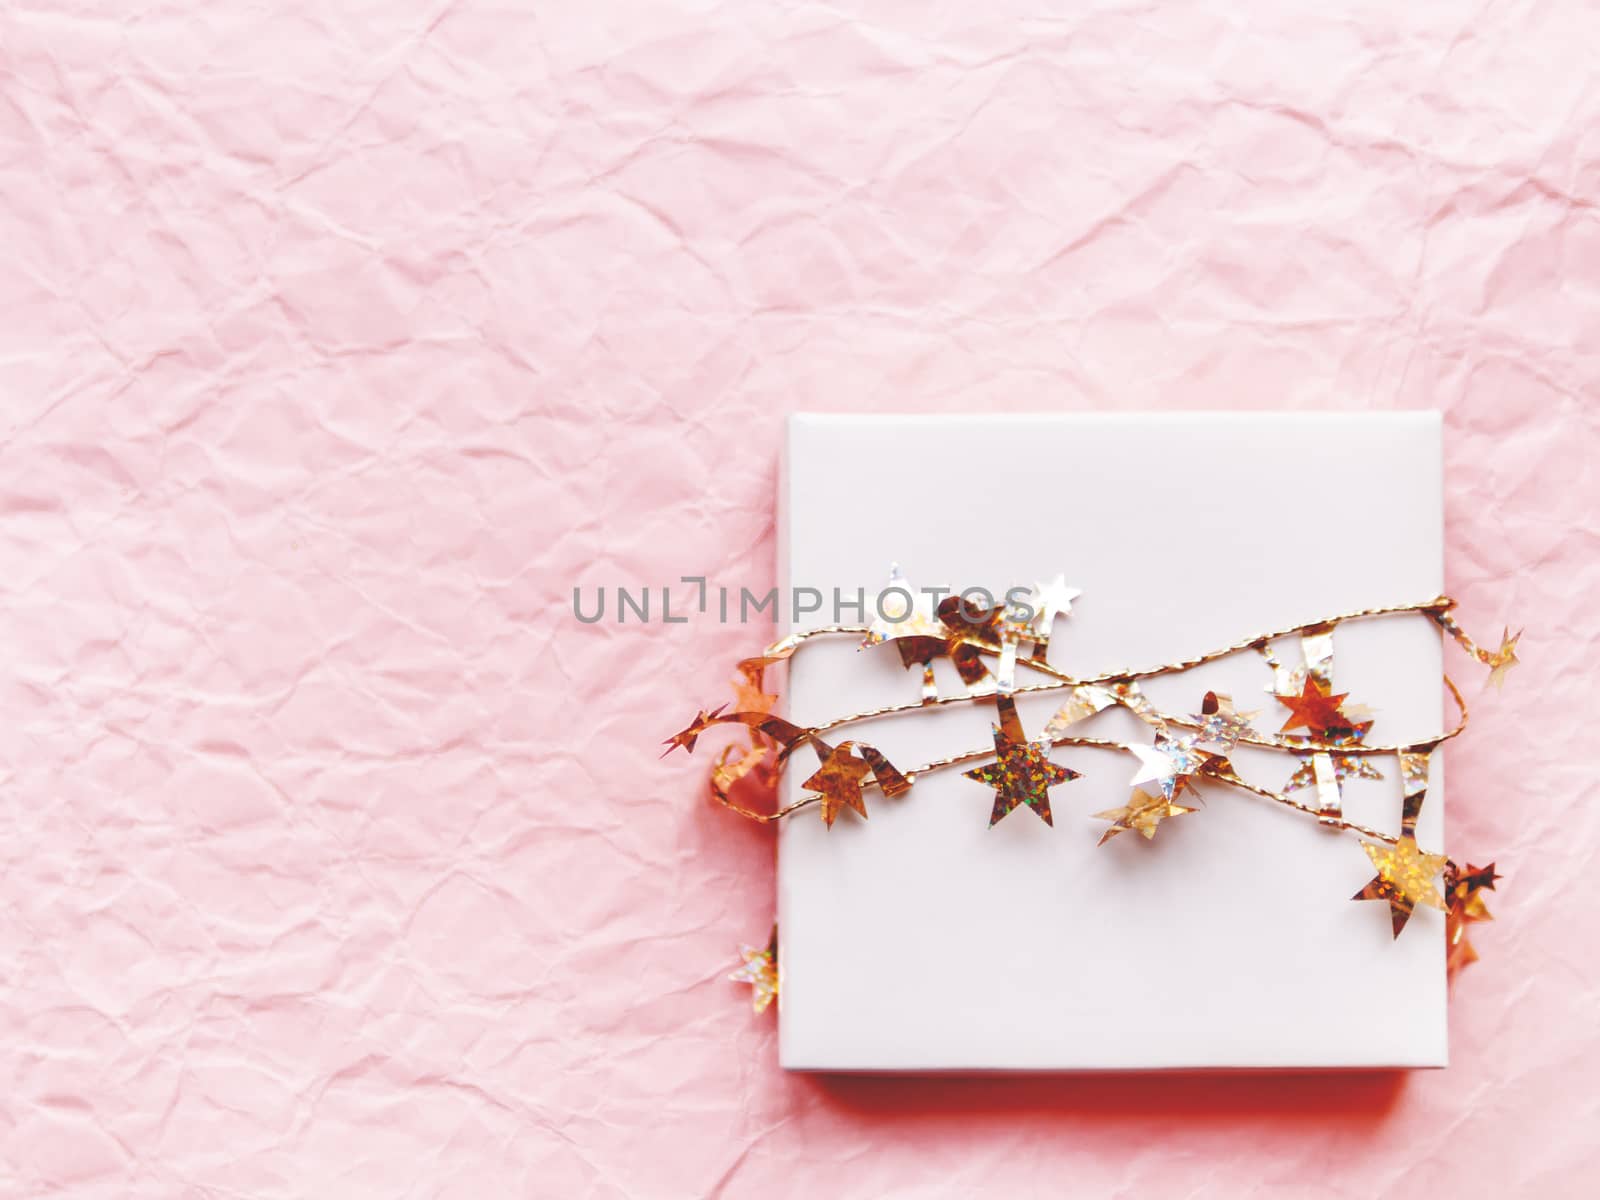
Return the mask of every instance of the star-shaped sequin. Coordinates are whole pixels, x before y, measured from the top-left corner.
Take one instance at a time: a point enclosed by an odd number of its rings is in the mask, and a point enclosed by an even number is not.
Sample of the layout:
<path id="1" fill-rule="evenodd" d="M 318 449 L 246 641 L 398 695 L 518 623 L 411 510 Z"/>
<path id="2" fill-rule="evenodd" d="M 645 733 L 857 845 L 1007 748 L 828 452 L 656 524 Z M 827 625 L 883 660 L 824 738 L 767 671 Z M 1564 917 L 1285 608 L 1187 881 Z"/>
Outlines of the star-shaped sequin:
<path id="1" fill-rule="evenodd" d="M 1475 897 L 1477 892 L 1484 889 L 1493 890 L 1501 877 L 1495 869 L 1495 864 L 1492 863 L 1485 867 L 1478 867 L 1468 864 L 1458 877 L 1455 889 L 1465 898 Z M 1477 897 L 1477 903 L 1482 904 L 1481 897 Z M 1485 910 L 1484 919 L 1489 919 Z"/>
<path id="2" fill-rule="evenodd" d="M 689 726 L 668 738 L 663 743 L 666 747 L 662 756 L 681 746 L 691 753 L 694 751 L 698 736 L 713 724 L 728 705 L 722 705 L 708 713 L 704 710 L 698 711 L 695 719 Z"/>
<path id="3" fill-rule="evenodd" d="M 1052 747 L 1048 740 L 1029 741 L 1015 740 L 996 725 L 993 729 L 996 761 L 965 772 L 965 776 L 997 789 L 989 823 L 991 827 L 1017 807 L 1026 806 L 1033 809 L 1047 825 L 1053 825 L 1047 787 L 1079 778 L 1079 773 L 1050 761 L 1048 757 Z"/>
<path id="4" fill-rule="evenodd" d="M 1445 903 L 1433 881 L 1446 866 L 1449 859 L 1443 855 L 1421 853 L 1413 836 L 1404 836 L 1394 845 L 1363 841 L 1363 846 L 1378 875 L 1351 899 L 1358 900 L 1385 899 L 1390 905 L 1393 936 L 1397 938 L 1418 904 L 1444 910 Z"/>
<path id="5" fill-rule="evenodd" d="M 750 984 L 752 988 L 751 997 L 753 1012 L 762 1013 L 778 995 L 779 986 L 775 941 L 764 949 L 742 944 L 739 950 L 744 963 L 728 976 L 731 981 Z"/>
<path id="6" fill-rule="evenodd" d="M 1285 733 L 1298 728 L 1307 728 L 1319 739 L 1334 741 L 1360 741 L 1371 726 L 1371 720 L 1362 721 L 1367 715 L 1365 711 L 1346 711 L 1343 705 L 1349 693 L 1331 693 L 1331 686 L 1311 676 L 1304 678 L 1300 695 L 1275 693 L 1276 697 L 1291 712 L 1279 731 Z"/>
<path id="7" fill-rule="evenodd" d="M 1121 832 L 1130 831 L 1139 833 L 1147 840 L 1153 838 L 1160 823 L 1167 819 L 1195 812 L 1195 809 L 1173 803 L 1170 799 L 1137 789 L 1127 805 L 1093 814 L 1095 818 L 1114 822 L 1103 833 L 1098 844 L 1103 845 Z"/>
<path id="8" fill-rule="evenodd" d="M 870 764 L 856 753 L 852 746 L 847 743 L 835 749 L 827 749 L 820 768 L 801 785 L 819 794 L 821 802 L 821 814 L 826 826 L 831 826 L 842 807 L 851 808 L 864 818 L 867 814 L 863 796 L 863 780 L 870 770 Z"/>
<path id="9" fill-rule="evenodd" d="M 1508 626 L 1503 631 L 1501 646 L 1486 659 L 1492 670 L 1486 681 L 1497 689 L 1501 688 L 1510 670 L 1519 662 L 1515 650 L 1522 634 L 1521 630 L 1515 635 L 1510 635 Z"/>
<path id="10" fill-rule="evenodd" d="M 928 595 L 911 587 L 898 564 L 892 564 L 888 581 L 881 594 L 873 599 L 874 617 L 860 648 L 865 648 L 885 642 L 909 638 L 932 638 L 943 644 L 945 631 L 936 618 Z"/>
<path id="11" fill-rule="evenodd" d="M 1135 743 L 1130 748 L 1133 754 L 1140 759 L 1142 766 L 1129 783 L 1135 787 L 1142 783 L 1155 783 L 1164 800 L 1170 801 L 1186 787 L 1191 787 L 1190 778 L 1201 770 L 1209 756 L 1205 751 L 1197 749 L 1197 735 L 1190 734 L 1175 738 L 1163 733 L 1157 733 L 1153 747 Z"/>
<path id="12" fill-rule="evenodd" d="M 1199 726 L 1194 740 L 1221 745 L 1226 753 L 1230 752 L 1241 739 L 1259 736 L 1251 723 L 1252 718 L 1258 716 L 1260 710 L 1237 711 L 1231 696 L 1208 691 L 1203 700 L 1201 713 L 1190 716 Z"/>
<path id="13" fill-rule="evenodd" d="M 1469 864 L 1448 889 L 1448 905 L 1446 913 L 1447 971 L 1453 972 L 1477 960 L 1478 956 L 1467 935 L 1467 925 L 1493 919 L 1480 893 L 1484 889 L 1493 890 L 1498 877 L 1493 864 L 1480 868 Z"/>
<path id="14" fill-rule="evenodd" d="M 1070 616 L 1072 602 L 1082 594 L 1080 590 L 1066 585 L 1064 573 L 1057 573 L 1052 580 L 1034 583 L 1029 598 L 1029 607 L 1033 610 L 1032 627 L 1035 634 L 1046 639 L 1050 636 L 1054 619 L 1057 615 Z"/>

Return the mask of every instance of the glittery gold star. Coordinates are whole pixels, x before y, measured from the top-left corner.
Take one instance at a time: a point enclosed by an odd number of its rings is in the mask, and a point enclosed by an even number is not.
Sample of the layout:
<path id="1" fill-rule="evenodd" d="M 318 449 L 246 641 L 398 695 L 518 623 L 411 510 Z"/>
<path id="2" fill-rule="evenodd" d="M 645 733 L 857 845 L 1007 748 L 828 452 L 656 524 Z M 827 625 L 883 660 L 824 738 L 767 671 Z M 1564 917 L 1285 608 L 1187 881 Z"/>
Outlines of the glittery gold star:
<path id="1" fill-rule="evenodd" d="M 1504 627 L 1501 645 L 1487 660 L 1492 669 L 1487 682 L 1498 690 L 1502 687 L 1509 672 L 1519 661 L 1514 651 L 1523 631 L 1519 630 L 1517 635 L 1509 635 L 1509 627 Z"/>
<path id="2" fill-rule="evenodd" d="M 1394 845 L 1366 841 L 1361 844 L 1379 874 L 1351 899 L 1358 900 L 1383 899 L 1390 904 L 1393 936 L 1398 937 L 1418 903 L 1442 910 L 1446 906 L 1434 883 L 1435 877 L 1447 866 L 1448 858 L 1443 855 L 1421 853 L 1413 836 L 1404 836 Z"/>
<path id="3" fill-rule="evenodd" d="M 1102 845 L 1121 832 L 1130 831 L 1138 832 L 1147 840 L 1154 837 L 1159 824 L 1167 819 L 1195 812 L 1195 809 L 1174 803 L 1170 800 L 1138 788 L 1127 805 L 1093 814 L 1095 818 L 1114 822 L 1104 832 L 1098 844 Z"/>
<path id="4" fill-rule="evenodd" d="M 1052 745 L 1046 740 L 1033 741 L 1015 740 L 996 725 L 993 730 L 997 761 L 965 772 L 965 776 L 992 787 L 997 791 L 989 823 L 991 827 L 1018 806 L 1029 806 L 1049 825 L 1053 825 L 1047 787 L 1079 778 L 1079 773 L 1051 762 L 1048 757 Z"/>
<path id="5" fill-rule="evenodd" d="M 727 977 L 732 981 L 751 984 L 752 989 L 751 997 L 753 1012 L 762 1013 L 778 995 L 779 986 L 775 940 L 765 950 L 744 944 L 739 948 L 744 963 Z"/>
<path id="6" fill-rule="evenodd" d="M 821 815 L 826 825 L 831 827 L 841 807 L 849 807 L 865 818 L 867 814 L 862 792 L 862 781 L 870 769 L 868 761 L 856 754 L 852 746 L 847 743 L 835 749 L 828 747 L 819 770 L 802 783 L 803 787 L 819 793 L 821 800 Z"/>

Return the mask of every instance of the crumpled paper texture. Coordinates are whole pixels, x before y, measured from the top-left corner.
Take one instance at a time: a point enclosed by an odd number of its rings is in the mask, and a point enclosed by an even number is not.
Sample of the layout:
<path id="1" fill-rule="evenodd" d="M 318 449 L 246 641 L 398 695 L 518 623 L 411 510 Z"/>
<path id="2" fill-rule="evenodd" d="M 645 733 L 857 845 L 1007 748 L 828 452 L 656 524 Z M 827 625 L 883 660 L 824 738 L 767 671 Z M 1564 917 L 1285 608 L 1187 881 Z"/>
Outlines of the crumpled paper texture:
<path id="1" fill-rule="evenodd" d="M 1057 1191 L 1148 1196 L 1586 1194 L 1595 1177 L 1600 972 L 1590 911 L 1597 831 L 1587 769 L 1594 697 L 1600 278 L 1599 10 L 1581 4 L 1145 6 L 1094 0 L 1043 18 L 1009 4 L 201 4 L 23 3 L 1 13 L 0 621 L 6 720 L 0 731 L 0 1194 L 23 1197 L 959 1196 Z M 1451 845 L 1508 874 L 1452 1006 L 1453 1067 L 1419 1075 L 936 1081 L 788 1077 L 776 1068 L 773 1027 L 724 976 L 772 917 L 772 837 L 702 803 L 702 762 L 656 761 L 658 740 L 723 692 L 723 666 L 767 640 L 766 626 L 577 624 L 572 586 L 771 582 L 774 466 L 786 410 L 1059 410 L 1113 406 L 1445 409 L 1450 583 L 1474 632 L 1525 620 L 1524 665 L 1451 754 Z"/>

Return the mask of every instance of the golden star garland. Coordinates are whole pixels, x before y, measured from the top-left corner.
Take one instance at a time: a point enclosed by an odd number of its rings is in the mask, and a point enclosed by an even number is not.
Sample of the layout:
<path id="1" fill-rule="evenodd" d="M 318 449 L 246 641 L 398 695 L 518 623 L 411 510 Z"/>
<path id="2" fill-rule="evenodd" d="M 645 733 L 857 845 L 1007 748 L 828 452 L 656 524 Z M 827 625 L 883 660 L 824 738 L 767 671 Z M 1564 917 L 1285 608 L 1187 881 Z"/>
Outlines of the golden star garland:
<path id="1" fill-rule="evenodd" d="M 1059 577 L 1035 587 L 1032 621 L 1019 620 L 1002 606 L 983 612 L 950 597 L 936 609 L 907 608 L 901 619 L 864 626 L 827 626 L 791 635 L 737 665 L 736 711 L 705 710 L 664 745 L 694 752 L 699 736 L 718 724 L 744 726 L 749 745 L 725 747 L 712 770 L 712 798 L 739 815 L 767 824 L 816 804 L 830 828 L 846 807 L 866 818 L 865 790 L 875 787 L 889 797 L 902 795 L 927 773 L 985 758 L 995 761 L 964 773 L 994 790 L 991 826 L 1018 807 L 1029 807 L 1052 825 L 1049 788 L 1079 776 L 1048 758 L 1055 745 L 1129 753 L 1141 762 L 1129 804 L 1094 815 L 1111 823 L 1099 840 L 1102 845 L 1124 831 L 1152 838 L 1162 821 L 1196 812 L 1175 799 L 1199 780 L 1219 782 L 1317 817 L 1326 826 L 1359 834 L 1377 875 L 1353 898 L 1387 900 L 1397 938 L 1418 904 L 1445 910 L 1449 970 L 1477 960 L 1465 926 L 1491 919 L 1481 895 L 1499 879 L 1492 866 L 1460 868 L 1446 855 L 1421 851 L 1413 833 L 1426 794 L 1429 754 L 1464 731 L 1470 716 L 1463 696 L 1447 675 L 1443 681 L 1458 709 L 1458 723 L 1443 733 L 1408 744 L 1367 744 L 1374 713 L 1332 689 L 1333 631 L 1342 622 L 1414 614 L 1428 617 L 1474 658 L 1491 668 L 1489 680 L 1497 689 L 1515 662 L 1520 634 L 1504 633 L 1497 651 L 1483 650 L 1454 622 L 1451 599 L 1359 610 L 1253 637 L 1189 659 L 1078 679 L 1045 658 L 1051 623 L 1080 595 Z M 904 665 L 924 667 L 919 701 L 864 710 L 806 729 L 770 713 L 776 698 L 762 688 L 765 668 L 787 660 L 810 639 L 834 635 L 864 636 L 863 648 L 895 642 Z M 998 709 L 992 747 L 965 751 L 901 772 L 876 748 L 853 740 L 830 746 L 820 735 L 862 721 L 944 705 L 993 700 Z M 1288 713 L 1279 732 L 1260 733 L 1228 696 L 1207 692 L 1198 712 L 1186 718 L 1160 711 L 1142 694 L 1138 680 L 1179 673 L 1251 649 L 1273 669 L 1272 695 Z M 1405 791 L 1401 832 L 1395 835 L 1350 821 L 1342 812 L 1339 781 L 1350 776 L 1383 778 L 1367 759 L 1393 753 L 1399 761 Z M 791 754 L 807 744 L 821 765 L 803 784 L 811 793 L 785 807 L 764 813 L 735 799 L 734 792 L 748 780 L 771 789 Z M 1241 779 L 1227 757 L 1238 744 L 1289 752 L 1302 762 L 1280 793 Z M 1067 734 L 1066 729 L 1113 706 L 1125 707 L 1153 728 L 1153 745 Z M 735 978 L 752 983 L 758 1012 L 777 994 L 776 930 L 766 951 L 747 950 Z M 1016 711 L 1015 695 L 1062 690 L 1066 697 L 1038 740 L 1027 737 Z M 939 696 L 930 665 L 934 657 L 950 657 L 969 690 L 963 695 Z M 1305 663 L 1292 669 L 1277 661 L 1272 642 L 1298 634 Z M 1045 675 L 1049 681 L 1018 686 L 1013 677 L 1018 666 Z M 1303 803 L 1288 793 L 1314 786 L 1318 803 Z M 982 657 L 998 657 L 997 674 L 992 676 Z M 897 567 L 890 586 L 906 588 Z M 1023 658 L 1017 651 L 1029 642 L 1034 652 Z M 1433 881 L 1443 874 L 1443 896 Z"/>

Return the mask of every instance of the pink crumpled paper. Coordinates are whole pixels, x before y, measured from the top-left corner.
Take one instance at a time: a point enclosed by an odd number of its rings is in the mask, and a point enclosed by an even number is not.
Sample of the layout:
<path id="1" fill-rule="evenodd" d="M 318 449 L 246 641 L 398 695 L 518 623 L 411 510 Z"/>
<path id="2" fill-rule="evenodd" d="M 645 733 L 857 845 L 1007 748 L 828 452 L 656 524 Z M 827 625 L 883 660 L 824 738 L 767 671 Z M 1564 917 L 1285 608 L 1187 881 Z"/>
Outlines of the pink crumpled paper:
<path id="1" fill-rule="evenodd" d="M 964 4 L 117 4 L 15 4 L 0 15 L 1 611 L 7 720 L 0 732 L 0 1195 L 173 1198 L 882 1195 L 1588 1195 L 1600 1170 L 1592 752 L 1600 315 L 1600 101 L 1592 61 L 1600 12 L 1579 3 L 1140 6 L 1094 0 L 1043 18 L 1006 3 Z M 1406 1075 L 932 1081 L 791 1077 L 776 1069 L 772 1025 L 724 975 L 772 916 L 772 837 L 702 802 L 702 760 L 657 760 L 658 740 L 722 694 L 726 664 L 765 641 L 767 626 L 578 624 L 574 585 L 771 584 L 774 465 L 785 411 L 1046 410 L 1105 407 L 1445 409 L 1450 586 L 1475 632 L 1525 621 L 1524 663 L 1502 694 L 1477 695 L 1474 735 L 1450 749 L 1451 845 L 1507 874 L 1453 999 L 1451 1069 Z"/>

